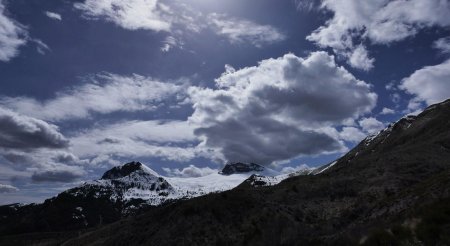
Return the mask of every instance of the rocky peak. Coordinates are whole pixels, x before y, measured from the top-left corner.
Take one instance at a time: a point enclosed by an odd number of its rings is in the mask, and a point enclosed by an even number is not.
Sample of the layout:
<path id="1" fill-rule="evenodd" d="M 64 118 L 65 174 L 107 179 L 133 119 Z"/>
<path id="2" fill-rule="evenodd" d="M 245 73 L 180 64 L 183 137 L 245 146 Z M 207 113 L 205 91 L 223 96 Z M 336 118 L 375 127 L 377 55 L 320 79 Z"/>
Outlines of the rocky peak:
<path id="1" fill-rule="evenodd" d="M 111 169 L 104 173 L 101 179 L 103 180 L 114 179 L 122 178 L 128 176 L 133 173 L 138 172 L 145 172 L 149 174 L 157 176 L 155 174 L 155 173 L 141 163 L 139 162 L 133 162 L 135 161 L 128 163 L 121 166 L 118 166 Z M 149 169 L 149 171 L 146 170 Z"/>
<path id="2" fill-rule="evenodd" d="M 244 163 L 239 162 L 235 163 L 229 163 L 225 165 L 225 166 L 220 173 L 220 174 L 225 175 L 229 175 L 239 173 L 257 172 L 261 172 L 265 170 L 265 168 L 264 167 L 254 163 Z"/>

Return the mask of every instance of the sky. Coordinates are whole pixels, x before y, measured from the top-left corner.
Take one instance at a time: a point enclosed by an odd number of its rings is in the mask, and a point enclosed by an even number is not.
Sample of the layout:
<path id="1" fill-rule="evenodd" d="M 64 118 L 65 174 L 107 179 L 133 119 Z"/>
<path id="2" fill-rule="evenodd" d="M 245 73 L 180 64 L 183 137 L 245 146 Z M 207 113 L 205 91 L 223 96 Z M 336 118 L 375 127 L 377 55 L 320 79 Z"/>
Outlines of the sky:
<path id="1" fill-rule="evenodd" d="M 86 180 L 98 179 L 106 170 L 130 161 L 141 161 L 161 175 L 187 177 L 204 175 L 218 170 L 229 162 L 254 162 L 281 172 L 292 171 L 305 166 L 316 167 L 331 162 L 353 147 L 368 135 L 374 134 L 405 115 L 418 113 L 427 106 L 450 98 L 450 0 L 226 0 L 64 0 L 56 1 L 34 0 L 0 0 L 0 204 L 39 202 Z"/>

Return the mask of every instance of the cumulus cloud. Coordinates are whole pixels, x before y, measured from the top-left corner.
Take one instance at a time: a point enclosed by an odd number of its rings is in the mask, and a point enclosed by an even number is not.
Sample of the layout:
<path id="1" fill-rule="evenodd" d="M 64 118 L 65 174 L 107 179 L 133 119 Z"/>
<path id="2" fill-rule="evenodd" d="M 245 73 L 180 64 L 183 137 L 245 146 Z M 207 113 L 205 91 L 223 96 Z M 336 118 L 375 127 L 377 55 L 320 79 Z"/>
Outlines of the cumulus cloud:
<path id="1" fill-rule="evenodd" d="M 388 108 L 384 107 L 380 113 L 382 115 L 395 114 L 395 110 Z"/>
<path id="2" fill-rule="evenodd" d="M 163 169 L 167 174 L 170 177 L 181 177 L 185 178 L 196 177 L 201 177 L 206 176 L 210 174 L 216 173 L 219 171 L 218 170 L 207 167 L 200 168 L 193 165 L 189 165 L 189 166 L 182 169 L 178 169 L 164 168 Z"/>
<path id="3" fill-rule="evenodd" d="M 6 62 L 17 56 L 19 52 L 19 48 L 27 43 L 28 33 L 25 27 L 21 24 L 10 18 L 6 15 L 6 11 L 4 1 L 0 0 L 0 61 Z"/>
<path id="4" fill-rule="evenodd" d="M 439 50 L 444 54 L 449 54 L 450 52 L 450 37 L 444 37 L 446 38 L 441 38 L 437 40 L 433 43 L 433 47 Z"/>
<path id="5" fill-rule="evenodd" d="M 25 149 L 48 148 L 63 148 L 68 147 L 69 142 L 58 130 L 57 126 L 47 123 L 47 122 L 30 117 L 18 114 L 12 111 L 0 107 L 0 148 L 11 149 Z"/>
<path id="6" fill-rule="evenodd" d="M 0 184 L 0 194 L 3 193 L 10 193 L 19 191 L 20 190 L 16 187 L 10 185 Z"/>
<path id="7" fill-rule="evenodd" d="M 343 127 L 342 131 L 339 133 L 339 137 L 343 140 L 348 141 L 346 142 L 351 142 L 355 143 L 359 142 L 364 139 L 367 135 L 366 133 L 362 132 L 359 128 L 353 127 Z"/>
<path id="8" fill-rule="evenodd" d="M 226 37 L 231 43 L 249 43 L 255 45 L 256 47 L 260 47 L 267 44 L 271 44 L 277 42 L 285 40 L 286 36 L 277 29 L 269 25 L 260 25 L 251 21 L 243 19 L 229 17 L 223 14 L 211 13 L 213 14 L 208 15 L 207 20 L 213 29 L 218 35 Z"/>
<path id="9" fill-rule="evenodd" d="M 48 17 L 52 19 L 60 21 L 62 20 L 62 16 L 60 14 L 53 12 L 47 11 L 46 10 L 45 15 Z"/>
<path id="10" fill-rule="evenodd" d="M 82 11 L 85 18 L 92 19 L 104 19 L 126 29 L 133 30 L 140 29 L 158 31 L 170 31 L 171 26 L 171 22 L 169 18 L 165 17 L 165 14 L 170 11 L 167 6 L 162 4 L 157 0 L 130 0 L 126 1 L 118 0 L 86 0 L 81 3 L 75 3 L 74 7 Z"/>
<path id="11" fill-rule="evenodd" d="M 314 42 L 321 47 L 330 47 L 337 53 L 349 59 L 349 64 L 357 68 L 370 69 L 373 59 L 368 57 L 361 45 L 356 45 L 355 40 L 369 41 L 375 44 L 387 44 L 392 42 L 399 41 L 416 34 L 421 29 L 435 26 L 442 27 L 448 27 L 450 23 L 448 16 L 450 12 L 450 2 L 438 0 L 412 0 L 408 1 L 400 0 L 378 0 L 370 1 L 348 0 L 341 1 L 327 0 L 323 0 L 321 7 L 333 13 L 332 18 L 308 36 L 307 39 Z"/>
<path id="12" fill-rule="evenodd" d="M 306 58 L 300 58 L 290 53 L 280 58 L 261 61 L 258 66 L 245 68 L 236 71 L 230 70 L 216 80 L 217 89 L 191 87 L 189 92 L 195 111 L 189 120 L 196 127 L 195 134 L 201 138 L 205 146 L 220 150 L 224 160 L 233 161 L 254 162 L 266 165 L 276 161 L 285 160 L 301 155 L 312 155 L 343 150 L 343 144 L 331 135 L 327 127 L 340 125 L 349 120 L 355 119 L 371 110 L 375 105 L 378 96 L 371 91 L 371 86 L 363 81 L 358 80 L 345 69 L 336 65 L 333 57 L 324 52 L 315 52 Z"/>
<path id="13" fill-rule="evenodd" d="M 55 98 L 44 101 L 39 101 L 35 99 L 27 97 L 0 97 L 0 104 L 21 113 L 45 120 L 58 121 L 70 119 L 76 119 L 89 117 L 93 113 L 97 113 L 106 114 L 116 112 L 153 111 L 162 103 L 171 99 L 176 100 L 176 94 L 183 92 L 183 85 L 178 85 L 174 83 L 165 83 L 137 75 L 127 77 L 108 73 L 103 73 L 92 77 L 87 83 L 62 92 L 57 93 Z"/>
<path id="14" fill-rule="evenodd" d="M 373 63 L 375 62 L 375 58 L 369 58 L 368 52 L 366 48 L 362 45 L 359 45 L 350 53 L 349 58 L 349 63 L 352 67 L 361 69 L 367 71 L 373 68 L 374 67 Z"/>
<path id="15" fill-rule="evenodd" d="M 406 78 L 402 80 L 400 88 L 406 92 L 414 96 L 410 103 L 409 108 L 412 110 L 418 109 L 417 108 L 418 103 L 424 102 L 429 105 L 443 101 L 450 98 L 450 59 L 440 64 L 432 66 L 427 66 L 414 72 L 413 74 Z"/>
<path id="16" fill-rule="evenodd" d="M 385 124 L 376 119 L 372 117 L 368 117 L 370 118 L 364 118 L 359 121 L 359 124 L 363 130 L 364 131 L 369 134 L 373 134 L 385 128 Z"/>

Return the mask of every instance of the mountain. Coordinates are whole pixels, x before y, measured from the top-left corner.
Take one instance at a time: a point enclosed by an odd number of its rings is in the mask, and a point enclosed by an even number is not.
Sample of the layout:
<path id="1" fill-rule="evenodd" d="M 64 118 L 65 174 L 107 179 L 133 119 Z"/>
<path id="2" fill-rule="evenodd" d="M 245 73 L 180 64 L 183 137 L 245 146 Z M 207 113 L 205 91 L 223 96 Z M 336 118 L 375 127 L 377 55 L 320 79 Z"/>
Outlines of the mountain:
<path id="1" fill-rule="evenodd" d="M 279 183 L 288 178 L 291 178 L 297 176 L 307 175 L 311 175 L 315 174 L 316 170 L 316 168 L 311 168 L 306 166 L 294 172 L 286 174 L 282 174 L 274 175 L 271 171 L 268 176 L 267 174 L 263 175 L 259 173 L 251 175 L 245 182 L 251 186 L 256 187 L 267 186 L 271 186 L 279 184 Z"/>
<path id="2" fill-rule="evenodd" d="M 221 174 L 225 175 L 229 175 L 239 173 L 257 172 L 261 172 L 265 170 L 265 168 L 264 167 L 257 164 L 252 163 L 246 164 L 248 163 L 241 163 L 237 162 L 239 163 L 232 163 L 226 164 L 220 173 Z"/>
<path id="3" fill-rule="evenodd" d="M 156 206 L 172 201 L 191 198 L 232 189 L 236 187 L 255 173 L 266 174 L 279 174 L 274 171 L 255 164 L 234 163 L 226 165 L 220 173 L 215 173 L 202 177 L 189 178 L 171 177 L 163 177 L 140 162 L 131 162 L 120 166 L 115 167 L 105 172 L 100 179 L 86 182 L 81 185 L 65 191 L 52 198 L 48 199 L 42 204 L 34 204 L 24 205 L 16 204 L 5 206 L 0 206 L 0 234 L 8 234 L 45 231 L 61 231 L 88 228 L 114 222 L 122 218 L 142 212 L 152 206 Z"/>
<path id="4" fill-rule="evenodd" d="M 254 186 L 245 181 L 233 190 L 212 194 L 155 207 L 138 216 L 106 226 L 70 239 L 64 238 L 65 245 L 121 245 L 131 242 L 142 245 L 154 242 L 159 245 L 377 245 L 450 245 L 450 149 L 450 100 L 430 107 L 416 117 L 406 117 L 393 124 L 378 134 L 368 137 L 348 153 L 334 162 L 314 171 L 313 175 L 305 175 L 290 177 L 273 186 Z"/>
<path id="5" fill-rule="evenodd" d="M 115 167 L 103 174 L 102 179 L 86 182 L 77 187 L 65 191 L 52 198 L 48 199 L 42 204 L 17 205 L 0 207 L 0 232 L 5 234 L 23 232 L 46 231 L 58 231 L 85 228 L 113 222 L 127 215 L 136 213 L 140 209 L 153 205 L 158 205 L 174 197 L 175 189 L 165 179 L 149 168 L 138 162 L 131 162 L 119 167 Z"/>

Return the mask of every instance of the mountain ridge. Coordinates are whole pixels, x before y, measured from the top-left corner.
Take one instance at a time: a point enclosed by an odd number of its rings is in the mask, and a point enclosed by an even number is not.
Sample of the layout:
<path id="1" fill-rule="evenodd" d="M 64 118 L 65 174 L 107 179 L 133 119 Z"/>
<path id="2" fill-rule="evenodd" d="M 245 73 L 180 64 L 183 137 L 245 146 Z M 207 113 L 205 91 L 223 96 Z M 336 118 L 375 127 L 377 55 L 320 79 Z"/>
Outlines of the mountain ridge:
<path id="1" fill-rule="evenodd" d="M 143 245 L 147 242 L 157 242 L 162 245 L 296 245 L 300 242 L 307 245 L 445 245 L 450 243 L 450 212 L 450 100 L 431 106 L 417 116 L 401 119 L 380 132 L 361 141 L 357 146 L 335 161 L 315 170 L 304 170 L 308 175 L 297 175 L 289 176 L 272 186 L 265 183 L 256 184 L 251 181 L 267 181 L 256 173 L 232 190 L 166 203 L 156 207 L 152 207 L 135 216 L 91 230 L 76 236 L 70 233 L 49 237 L 45 240 L 55 240 L 66 245 L 125 245 L 128 241 Z M 0 242 L 24 242 L 18 237 L 9 237 Z M 217 176 L 212 176 L 208 181 L 215 183 Z"/>
<path id="2" fill-rule="evenodd" d="M 132 220 L 114 224 L 77 238 L 67 241 L 67 245 L 101 242 L 106 245 L 117 245 L 130 240 L 142 245 L 149 241 L 170 245 L 296 245 L 300 243 L 308 245 L 448 245 L 450 232 L 450 151 L 448 147 L 450 143 L 450 100 L 433 105 L 414 118 L 402 119 L 375 136 L 367 138 L 341 158 L 318 171 L 316 175 L 297 176 L 288 178 L 276 185 L 255 187 L 245 182 L 232 190 L 165 205 L 150 210 Z M 182 236 L 175 233 L 180 231 L 184 232 Z"/>

